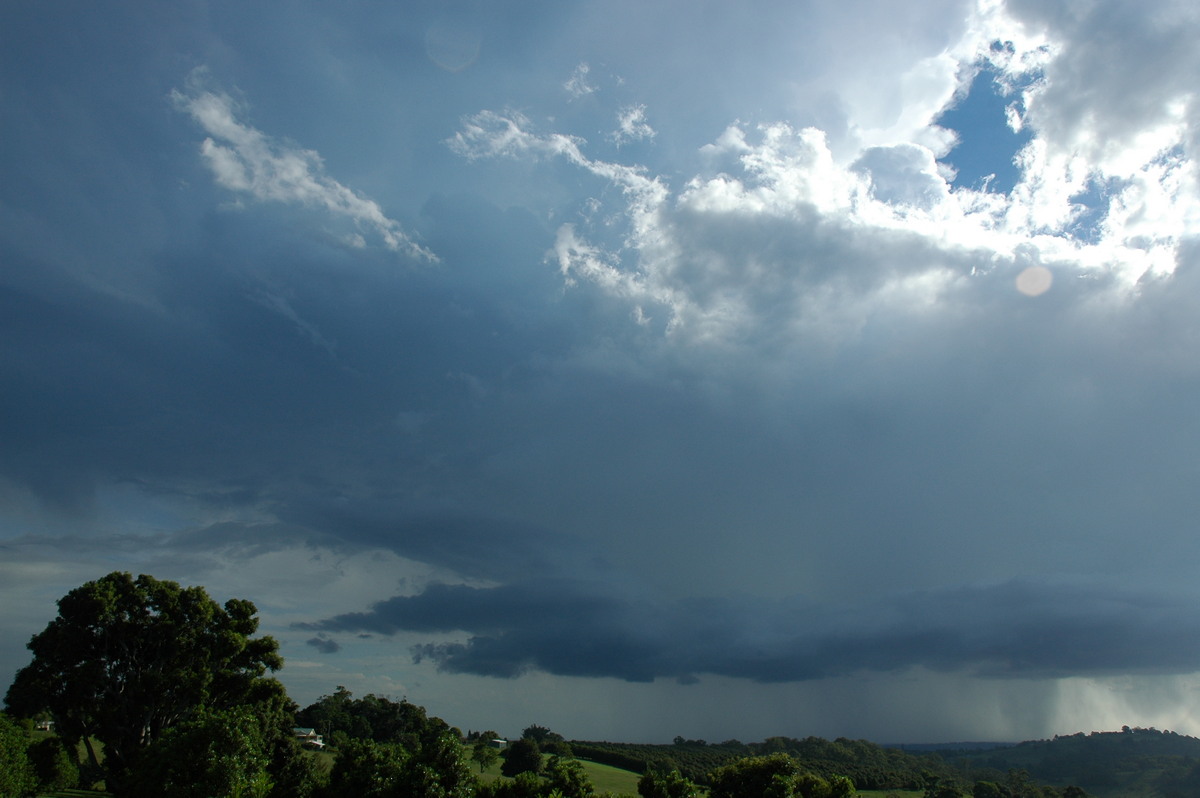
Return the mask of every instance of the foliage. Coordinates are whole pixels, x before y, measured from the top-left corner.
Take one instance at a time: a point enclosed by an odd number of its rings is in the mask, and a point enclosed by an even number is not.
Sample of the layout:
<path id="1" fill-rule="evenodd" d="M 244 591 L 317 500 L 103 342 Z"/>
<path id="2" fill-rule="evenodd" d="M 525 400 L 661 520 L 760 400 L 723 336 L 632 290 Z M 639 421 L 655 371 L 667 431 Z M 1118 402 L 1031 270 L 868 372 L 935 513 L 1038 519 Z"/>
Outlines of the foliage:
<path id="1" fill-rule="evenodd" d="M 533 724 L 523 729 L 521 738 L 535 742 L 542 753 L 570 757 L 574 755 L 571 747 L 564 739 L 562 735 L 552 731 L 548 727 Z"/>
<path id="2" fill-rule="evenodd" d="M 853 783 L 844 777 L 827 780 L 818 775 L 801 770 L 796 761 L 786 754 L 776 753 L 765 756 L 747 757 L 717 769 L 710 776 L 710 798 L 851 798 L 855 793 Z"/>
<path id="3" fill-rule="evenodd" d="M 419 747 L 422 737 L 434 729 L 438 731 L 453 731 L 457 738 L 458 732 L 440 719 L 428 717 L 425 709 L 406 700 L 396 702 L 387 698 L 371 694 L 356 700 L 350 691 L 339 685 L 334 694 L 320 697 L 317 701 L 297 713 L 296 720 L 300 725 L 313 728 L 333 740 L 369 739 L 378 742 L 395 742 L 409 749 Z"/>
<path id="4" fill-rule="evenodd" d="M 546 763 L 544 770 L 545 780 L 550 791 L 556 792 L 563 798 L 591 798 L 594 793 L 594 788 L 580 763 L 574 759 L 553 755 Z"/>
<path id="5" fill-rule="evenodd" d="M 377 743 L 368 739 L 354 739 L 339 752 L 331 776 L 328 792 L 333 798 L 388 798 L 395 795 L 395 786 L 402 782 L 408 755 L 401 747 L 393 743 Z"/>
<path id="6" fill-rule="evenodd" d="M 638 782 L 638 793 L 641 798 L 700 798 L 700 788 L 692 782 L 681 775 L 678 770 L 673 770 L 665 774 L 654 771 L 647 771 Z"/>
<path id="7" fill-rule="evenodd" d="M 569 743 L 575 756 L 581 758 L 629 770 L 640 774 L 652 769 L 666 773 L 676 769 L 685 777 L 697 783 L 706 783 L 708 773 L 719 767 L 730 763 L 749 754 L 749 748 L 735 741 L 718 745 L 710 745 L 701 741 L 683 741 L 675 745 L 661 745 L 603 742 L 573 741 Z"/>
<path id="8" fill-rule="evenodd" d="M 886 748 L 867 741 L 838 738 L 832 741 L 811 736 L 803 739 L 772 737 L 749 747 L 754 754 L 761 755 L 779 752 L 790 754 L 805 769 L 828 779 L 840 775 L 850 778 L 859 789 L 918 789 L 924 787 L 929 773 L 944 778 L 955 776 L 956 770 L 934 755 L 917 755 L 893 748 Z"/>
<path id="9" fill-rule="evenodd" d="M 271 758 L 268 737 L 262 723 L 245 706 L 230 710 L 202 711 L 192 718 L 168 729 L 143 752 L 122 793 L 130 798 L 156 798 L 164 794 L 177 798 L 211 798 L 217 796 L 232 798 L 267 798 L 273 785 L 269 767 Z"/>
<path id="10" fill-rule="evenodd" d="M 932 754 L 915 755 L 901 750 L 887 748 L 865 741 L 840 738 L 834 741 L 811 737 L 802 740 L 783 737 L 772 737 L 762 742 L 747 745 L 735 740 L 714 744 L 677 737 L 673 745 L 659 745 L 572 741 L 571 746 L 576 756 L 642 773 L 652 770 L 667 773 L 677 769 L 683 777 L 702 785 L 708 783 L 708 774 L 720 767 L 749 756 L 785 753 L 793 757 L 803 769 L 827 779 L 846 775 L 859 789 L 878 790 L 924 789 L 926 771 L 933 771 L 949 777 L 957 772 L 954 767 Z"/>
<path id="11" fill-rule="evenodd" d="M 533 772 L 525 771 L 512 778 L 479 785 L 476 794 L 476 798 L 545 798 L 546 792 L 544 782 Z"/>
<path id="12" fill-rule="evenodd" d="M 0 798 L 22 798 L 33 794 L 37 785 L 34 770 L 27 757 L 27 737 L 24 731 L 4 714 L 0 714 Z"/>
<path id="13" fill-rule="evenodd" d="M 474 781 L 467 766 L 458 734 L 434 717 L 421 729 L 396 735 L 405 741 L 377 741 L 368 738 L 350 739 L 340 751 L 332 772 L 327 793 L 332 798 L 464 798 L 471 795 Z"/>
<path id="14" fill-rule="evenodd" d="M 176 583 L 116 572 L 68 592 L 58 603 L 59 615 L 28 643 L 34 660 L 18 673 L 5 698 L 10 710 L 29 717 L 49 709 L 59 733 L 69 745 L 84 741 L 94 765 L 100 764 L 90 740 L 93 736 L 103 742 L 109 787 L 119 789 L 141 751 L 198 710 L 231 708 L 282 693 L 282 687 L 262 675 L 283 666 L 276 641 L 269 637 L 252 638 L 257 629 L 256 607 L 249 601 L 233 599 L 220 606 L 200 587 L 182 588 Z"/>
<path id="15" fill-rule="evenodd" d="M 491 743 L 490 739 L 482 738 L 475 743 L 472 749 L 471 759 L 479 764 L 481 774 L 486 768 L 490 767 L 500 759 L 500 752 Z"/>
<path id="16" fill-rule="evenodd" d="M 561 741 L 564 739 L 561 735 L 550 730 L 549 728 L 535 724 L 531 724 L 522 731 L 521 738 L 532 740 L 541 747 L 547 742 L 556 741 Z"/>
<path id="17" fill-rule="evenodd" d="M 1074 784 L 1074 789 L 1100 796 L 1142 795 L 1193 796 L 1200 793 L 1188 784 L 1188 771 L 1200 757 L 1200 739 L 1165 731 L 1124 727 L 1121 731 L 1080 733 L 985 750 L 942 751 L 940 755 L 961 769 L 973 771 L 976 780 L 996 782 L 1012 795 L 1012 774 L 1026 774 L 1029 785 L 1016 787 L 1029 795 L 1045 795 L 1045 788 L 1036 783 L 1059 785 L 1063 795 Z M 1200 786 L 1200 777 L 1194 784 Z"/>
<path id="18" fill-rule="evenodd" d="M 503 759 L 501 771 L 504 776 L 514 777 L 521 773 L 530 772 L 536 775 L 541 772 L 543 765 L 543 760 L 537 743 L 530 739 L 522 738 L 511 743 L 502 755 Z"/>
<path id="19" fill-rule="evenodd" d="M 39 791 L 52 792 L 75 788 L 79 782 L 79 769 L 59 737 L 46 737 L 28 746 L 27 755 L 36 775 Z"/>

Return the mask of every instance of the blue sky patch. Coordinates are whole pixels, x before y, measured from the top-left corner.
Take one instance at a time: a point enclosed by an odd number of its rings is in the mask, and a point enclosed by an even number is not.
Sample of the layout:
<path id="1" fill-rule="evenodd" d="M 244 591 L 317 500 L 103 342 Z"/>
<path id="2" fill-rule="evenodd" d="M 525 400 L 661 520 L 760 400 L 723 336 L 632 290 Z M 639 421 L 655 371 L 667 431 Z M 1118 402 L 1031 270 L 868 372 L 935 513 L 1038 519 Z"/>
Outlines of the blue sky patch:
<path id="1" fill-rule="evenodd" d="M 986 185 L 989 191 L 1007 193 L 1014 187 L 1020 174 L 1014 163 L 1014 156 L 1033 137 L 1027 129 L 1015 133 L 1007 123 L 1006 107 L 1021 100 L 1015 91 L 1006 95 L 993 69 L 981 69 L 975 77 L 966 96 L 937 119 L 936 124 L 958 132 L 959 142 L 943 161 L 958 170 L 954 186 L 977 188 Z"/>

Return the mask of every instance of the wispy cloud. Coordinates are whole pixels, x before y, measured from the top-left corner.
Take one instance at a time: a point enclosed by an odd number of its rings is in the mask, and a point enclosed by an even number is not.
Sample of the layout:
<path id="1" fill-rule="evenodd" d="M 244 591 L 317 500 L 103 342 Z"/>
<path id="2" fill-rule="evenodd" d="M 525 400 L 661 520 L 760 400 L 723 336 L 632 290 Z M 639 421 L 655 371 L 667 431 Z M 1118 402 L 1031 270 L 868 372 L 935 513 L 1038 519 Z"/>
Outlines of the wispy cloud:
<path id="1" fill-rule="evenodd" d="M 619 146 L 638 140 L 652 139 L 656 136 L 656 132 L 646 120 L 646 105 L 634 105 L 621 109 L 617 116 L 618 128 L 609 135 L 609 139 Z"/>
<path id="2" fill-rule="evenodd" d="M 590 70 L 588 63 L 580 63 L 575 69 L 570 77 L 562 86 L 568 93 L 572 99 L 578 99 L 593 93 L 597 91 L 597 87 L 588 82 L 588 77 Z"/>
<path id="3" fill-rule="evenodd" d="M 365 246 L 364 233 L 377 236 L 386 248 L 423 260 L 437 261 L 436 255 L 413 241 L 398 222 L 388 217 L 376 202 L 361 195 L 326 174 L 320 154 L 273 138 L 238 118 L 239 107 L 231 96 L 217 89 L 207 88 L 207 72 L 198 69 L 191 77 L 183 90 L 173 90 L 170 96 L 176 107 L 190 115 L 208 135 L 199 148 L 218 184 L 232 191 L 262 201 L 287 203 L 319 208 L 338 218 L 352 222 L 357 232 L 344 239 L 353 246 Z"/>

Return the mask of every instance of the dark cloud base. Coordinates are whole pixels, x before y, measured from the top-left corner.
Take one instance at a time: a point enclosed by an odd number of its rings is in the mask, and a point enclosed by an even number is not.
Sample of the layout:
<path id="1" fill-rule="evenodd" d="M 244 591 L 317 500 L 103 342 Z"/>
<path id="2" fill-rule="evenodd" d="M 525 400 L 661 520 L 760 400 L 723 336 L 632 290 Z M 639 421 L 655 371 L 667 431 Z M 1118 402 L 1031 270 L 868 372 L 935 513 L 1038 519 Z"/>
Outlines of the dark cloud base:
<path id="1" fill-rule="evenodd" d="M 434 584 L 418 595 L 394 597 L 376 604 L 368 612 L 345 614 L 303 626 L 320 632 L 429 633 L 468 632 L 468 642 L 428 642 L 412 648 L 416 660 L 432 660 L 444 671 L 510 678 L 532 670 L 570 676 L 609 677 L 638 682 L 668 677 L 690 682 L 698 673 L 743 678 L 759 682 L 793 682 L 840 676 L 860 671 L 892 672 L 918 666 L 938 671 L 968 671 L 986 677 L 1045 678 L 1126 673 L 1183 673 L 1200 669 L 1200 626 L 1193 601 L 1090 586 L 1013 581 L 998 585 L 912 593 L 881 603 L 831 610 L 800 601 L 709 599 L 660 603 L 642 597 L 624 598 L 597 586 L 566 581 L 543 581 L 484 588 Z"/>

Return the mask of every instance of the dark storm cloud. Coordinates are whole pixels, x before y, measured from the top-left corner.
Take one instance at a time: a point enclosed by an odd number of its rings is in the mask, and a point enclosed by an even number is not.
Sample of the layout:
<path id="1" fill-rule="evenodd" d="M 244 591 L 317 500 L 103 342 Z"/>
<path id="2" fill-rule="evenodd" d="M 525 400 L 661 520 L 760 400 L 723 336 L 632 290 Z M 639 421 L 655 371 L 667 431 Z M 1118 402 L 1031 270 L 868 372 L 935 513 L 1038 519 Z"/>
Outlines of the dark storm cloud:
<path id="1" fill-rule="evenodd" d="M 384 634 L 466 632 L 468 642 L 426 643 L 413 648 L 416 659 L 432 659 L 445 671 L 507 677 L 534 670 L 569 676 L 604 676 L 640 682 L 662 677 L 688 680 L 699 674 L 739 677 L 761 682 L 787 682 L 842 676 L 861 671 L 894 672 L 917 666 L 939 671 L 967 671 L 990 677 L 1038 678 L 1125 673 L 1184 673 L 1200 668 L 1200 628 L 1195 600 L 1095 586 L 1015 581 L 997 585 L 910 593 L 882 602 L 837 608 L 800 601 L 697 599 L 664 603 L 641 597 L 626 597 L 602 585 L 546 580 L 487 588 L 433 585 L 418 595 L 389 598 L 365 612 L 336 616 L 304 627 L 330 632 L 367 631 Z"/>

